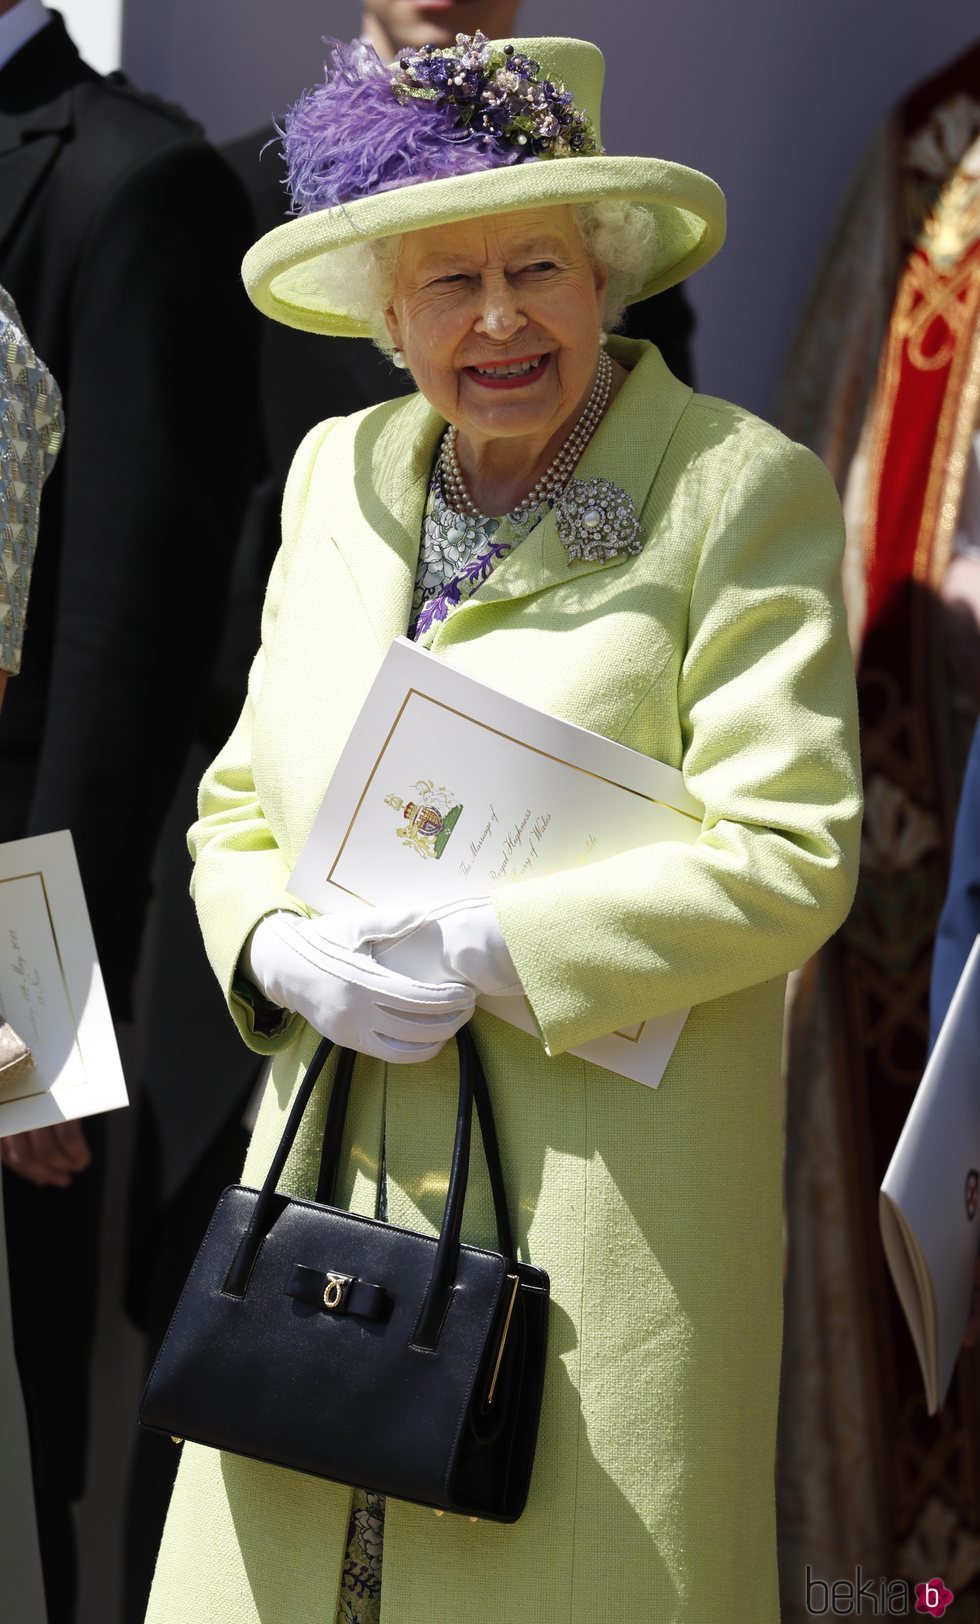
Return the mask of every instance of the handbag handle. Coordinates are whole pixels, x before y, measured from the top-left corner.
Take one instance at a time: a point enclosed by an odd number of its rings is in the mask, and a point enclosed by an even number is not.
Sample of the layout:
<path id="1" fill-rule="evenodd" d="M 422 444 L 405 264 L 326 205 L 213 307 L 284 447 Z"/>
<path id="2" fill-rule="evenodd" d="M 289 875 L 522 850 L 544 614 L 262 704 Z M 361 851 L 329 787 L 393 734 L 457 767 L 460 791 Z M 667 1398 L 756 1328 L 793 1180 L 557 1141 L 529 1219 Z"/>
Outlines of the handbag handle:
<path id="1" fill-rule="evenodd" d="M 510 1260 L 514 1253 L 496 1130 L 485 1074 L 470 1030 L 466 1025 L 456 1036 L 460 1062 L 462 1087 L 464 1066 L 471 1067 L 471 1084 L 475 1100 L 494 1206 L 499 1251 Z M 332 1088 L 325 1124 L 316 1199 L 319 1204 L 334 1205 L 347 1109 L 356 1056 L 356 1052 L 346 1049 L 341 1052 Z"/>
<path id="2" fill-rule="evenodd" d="M 514 1252 L 496 1132 L 487 1084 L 476 1046 L 467 1026 L 455 1034 L 461 1072 L 456 1127 L 447 1197 L 431 1275 L 412 1340 L 417 1347 L 435 1348 L 454 1285 L 458 1264 L 463 1208 L 468 1178 L 473 1103 L 475 1098 L 494 1205 L 499 1251 L 511 1262 Z M 223 1287 L 231 1295 L 244 1296 L 261 1243 L 276 1217 L 277 1186 L 316 1083 L 334 1044 L 325 1037 L 316 1049 L 289 1114 L 283 1133 Z M 317 1200 L 332 1206 L 355 1059 L 355 1052 L 344 1049 L 340 1053 L 325 1124 Z"/>

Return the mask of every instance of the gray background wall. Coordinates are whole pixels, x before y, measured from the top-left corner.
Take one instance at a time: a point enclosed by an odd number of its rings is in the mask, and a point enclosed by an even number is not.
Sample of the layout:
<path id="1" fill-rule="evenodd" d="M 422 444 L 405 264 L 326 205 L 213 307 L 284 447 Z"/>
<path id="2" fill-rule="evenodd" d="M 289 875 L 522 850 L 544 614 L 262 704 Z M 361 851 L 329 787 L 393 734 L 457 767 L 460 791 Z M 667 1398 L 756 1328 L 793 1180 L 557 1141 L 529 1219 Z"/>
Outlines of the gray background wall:
<path id="1" fill-rule="evenodd" d="M 124 0 L 56 0 L 55 9 L 60 11 L 80 51 L 87 61 L 100 72 L 107 73 L 119 67 L 121 54 L 122 16 Z"/>
<path id="2" fill-rule="evenodd" d="M 689 288 L 699 316 L 696 356 L 700 386 L 770 415 L 776 386 L 817 259 L 854 166 L 889 107 L 903 92 L 980 37 L 980 10 L 969 0 L 821 0 L 820 5 L 793 0 L 681 0 L 673 5 L 627 5 L 624 0 L 525 0 L 521 23 L 525 34 L 568 33 L 596 41 L 608 59 L 603 135 L 610 151 L 653 153 L 702 169 L 719 181 L 728 196 L 729 239 L 720 259 L 694 277 Z M 219 141 L 260 126 L 319 77 L 324 32 L 350 37 L 357 29 L 358 5 L 352 0 L 125 0 L 122 50 L 125 68 L 137 82 L 185 104 Z"/>

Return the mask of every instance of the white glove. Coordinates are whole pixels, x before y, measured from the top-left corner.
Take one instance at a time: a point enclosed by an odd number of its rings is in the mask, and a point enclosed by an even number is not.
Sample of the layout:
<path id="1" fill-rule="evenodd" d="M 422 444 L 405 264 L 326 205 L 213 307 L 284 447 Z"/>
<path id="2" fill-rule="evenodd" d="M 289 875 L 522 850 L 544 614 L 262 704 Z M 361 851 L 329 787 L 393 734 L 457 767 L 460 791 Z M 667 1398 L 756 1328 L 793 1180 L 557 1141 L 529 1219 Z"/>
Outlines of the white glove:
<path id="1" fill-rule="evenodd" d="M 475 999 L 472 988 L 443 976 L 430 983 L 409 977 L 346 944 L 351 934 L 351 914 L 311 919 L 281 911 L 261 920 L 250 936 L 242 959 L 247 978 L 276 1006 L 298 1013 L 323 1035 L 341 1045 L 390 1062 L 418 1062 L 430 1060 L 473 1014 Z"/>
<path id="2" fill-rule="evenodd" d="M 482 996 L 513 995 L 523 990 L 489 897 L 481 896 L 432 905 L 383 907 L 345 915 L 345 928 L 352 932 L 344 938 L 353 949 L 370 951 L 375 961 L 408 977 L 426 982 L 464 982 Z"/>

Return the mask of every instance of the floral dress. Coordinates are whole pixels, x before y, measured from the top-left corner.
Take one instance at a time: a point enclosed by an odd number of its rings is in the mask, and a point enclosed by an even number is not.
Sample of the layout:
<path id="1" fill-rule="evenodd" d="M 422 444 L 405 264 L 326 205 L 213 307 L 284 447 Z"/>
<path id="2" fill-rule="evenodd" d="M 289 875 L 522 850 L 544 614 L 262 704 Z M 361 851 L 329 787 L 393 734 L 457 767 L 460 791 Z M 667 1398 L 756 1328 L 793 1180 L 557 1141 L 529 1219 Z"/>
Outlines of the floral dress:
<path id="1" fill-rule="evenodd" d="M 445 620 L 455 607 L 473 595 L 490 576 L 497 564 L 528 536 L 548 511 L 551 504 L 546 500 L 531 508 L 516 509 L 504 517 L 482 517 L 458 514 L 449 506 L 442 491 L 437 462 L 432 476 L 423 523 L 409 634 L 416 639 L 425 634 L 433 624 Z"/>
<path id="2" fill-rule="evenodd" d="M 409 632 L 417 640 L 434 624 L 445 620 L 455 607 L 473 595 L 491 575 L 497 563 L 530 534 L 550 508 L 547 500 L 532 509 L 519 509 L 502 518 L 466 516 L 456 513 L 443 497 L 437 464 L 432 476 L 423 524 Z M 380 1495 L 355 1488 L 348 1531 L 336 1624 L 379 1624 L 380 1615 L 385 1499 Z M 383 1171 L 377 1216 L 387 1219 Z"/>

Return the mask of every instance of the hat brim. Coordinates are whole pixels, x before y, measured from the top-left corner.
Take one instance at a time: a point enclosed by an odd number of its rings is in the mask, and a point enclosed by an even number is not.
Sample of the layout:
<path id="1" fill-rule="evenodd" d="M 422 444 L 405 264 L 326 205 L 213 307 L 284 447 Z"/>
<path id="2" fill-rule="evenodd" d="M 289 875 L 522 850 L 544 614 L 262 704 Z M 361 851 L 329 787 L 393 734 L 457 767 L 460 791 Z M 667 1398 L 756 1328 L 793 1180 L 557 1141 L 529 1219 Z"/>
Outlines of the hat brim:
<path id="1" fill-rule="evenodd" d="M 414 184 L 292 219 L 263 236 L 247 253 L 241 269 L 248 294 L 259 310 L 273 319 L 297 329 L 334 336 L 371 337 L 370 323 L 333 308 L 323 278 L 317 275 L 317 260 L 335 251 L 359 243 L 473 218 L 535 208 L 605 200 L 626 200 L 648 209 L 654 218 L 657 249 L 648 277 L 632 302 L 652 296 L 689 276 L 717 253 L 725 236 L 725 198 L 711 178 L 681 165 L 651 158 L 595 156 L 536 161 Z"/>

